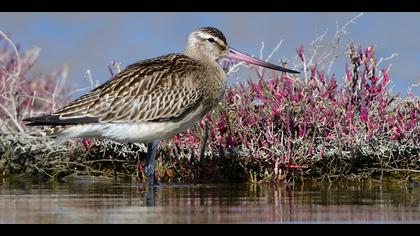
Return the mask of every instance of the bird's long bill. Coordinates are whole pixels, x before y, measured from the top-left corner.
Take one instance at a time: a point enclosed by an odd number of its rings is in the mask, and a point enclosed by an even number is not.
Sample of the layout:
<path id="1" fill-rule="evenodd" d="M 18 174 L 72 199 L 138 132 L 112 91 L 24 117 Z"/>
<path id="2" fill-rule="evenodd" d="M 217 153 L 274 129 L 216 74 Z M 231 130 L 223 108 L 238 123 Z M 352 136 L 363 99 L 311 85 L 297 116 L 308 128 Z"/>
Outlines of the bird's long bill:
<path id="1" fill-rule="evenodd" d="M 300 72 L 282 67 L 263 61 L 247 55 L 240 52 L 232 48 L 229 48 L 227 53 L 225 57 L 232 59 L 240 60 L 248 63 L 276 70 L 290 73 L 299 74 Z"/>

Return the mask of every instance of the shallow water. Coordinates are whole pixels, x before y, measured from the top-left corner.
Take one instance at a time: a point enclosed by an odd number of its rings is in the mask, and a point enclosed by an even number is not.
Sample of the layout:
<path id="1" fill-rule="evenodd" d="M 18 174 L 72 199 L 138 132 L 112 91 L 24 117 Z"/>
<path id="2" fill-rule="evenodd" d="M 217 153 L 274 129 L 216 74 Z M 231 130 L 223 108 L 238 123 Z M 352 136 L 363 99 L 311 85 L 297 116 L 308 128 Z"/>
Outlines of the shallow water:
<path id="1" fill-rule="evenodd" d="M 124 182 L 94 178 L 77 178 L 59 182 L 49 182 L 30 179 L 2 179 L 0 187 L 0 223 L 303 223 L 420 223 L 419 188 L 408 188 L 400 184 L 339 184 L 335 185 L 321 184 L 308 184 L 297 186 L 281 184 L 263 184 L 259 185 L 239 184 L 164 185 L 152 188 L 144 186 L 140 183 Z"/>

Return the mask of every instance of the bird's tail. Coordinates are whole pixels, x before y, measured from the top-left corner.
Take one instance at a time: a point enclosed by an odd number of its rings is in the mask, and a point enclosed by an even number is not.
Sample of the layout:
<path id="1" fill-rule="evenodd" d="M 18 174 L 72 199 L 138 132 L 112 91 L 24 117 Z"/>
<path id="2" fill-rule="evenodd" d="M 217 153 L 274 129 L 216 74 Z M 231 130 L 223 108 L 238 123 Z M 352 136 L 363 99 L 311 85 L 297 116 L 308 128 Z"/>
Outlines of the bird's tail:
<path id="1" fill-rule="evenodd" d="M 48 126 L 43 130 L 45 135 L 45 136 L 61 138 L 68 138 L 77 137 L 77 135 L 71 134 L 64 132 L 67 128 L 71 128 L 73 126 L 81 125 L 85 124 L 98 123 L 98 117 L 91 117 L 87 116 L 77 117 L 78 116 L 72 117 L 61 118 L 61 115 L 50 114 L 52 115 L 47 115 L 23 119 L 24 122 L 30 122 L 25 125 L 30 126 Z"/>
<path id="2" fill-rule="evenodd" d="M 45 127 L 41 127 L 41 130 L 38 130 L 28 133 L 32 136 L 46 136 L 52 138 L 56 138 L 61 132 L 65 130 L 65 125 L 59 125 L 58 126 L 59 122 L 58 116 L 50 115 L 45 115 L 43 116 L 31 117 L 23 119 L 22 121 L 30 123 L 26 123 L 26 126 L 47 126 Z"/>

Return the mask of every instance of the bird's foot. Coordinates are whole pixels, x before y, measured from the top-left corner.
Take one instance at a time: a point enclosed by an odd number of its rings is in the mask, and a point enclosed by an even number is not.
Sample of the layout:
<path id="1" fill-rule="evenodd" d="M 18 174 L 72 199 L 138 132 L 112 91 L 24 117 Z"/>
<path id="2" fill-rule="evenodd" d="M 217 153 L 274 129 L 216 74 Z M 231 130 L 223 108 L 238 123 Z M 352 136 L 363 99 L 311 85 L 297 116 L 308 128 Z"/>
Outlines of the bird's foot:
<path id="1" fill-rule="evenodd" d="M 160 184 L 157 179 L 155 175 L 151 176 L 148 176 L 148 186 L 156 186 L 160 185 Z"/>

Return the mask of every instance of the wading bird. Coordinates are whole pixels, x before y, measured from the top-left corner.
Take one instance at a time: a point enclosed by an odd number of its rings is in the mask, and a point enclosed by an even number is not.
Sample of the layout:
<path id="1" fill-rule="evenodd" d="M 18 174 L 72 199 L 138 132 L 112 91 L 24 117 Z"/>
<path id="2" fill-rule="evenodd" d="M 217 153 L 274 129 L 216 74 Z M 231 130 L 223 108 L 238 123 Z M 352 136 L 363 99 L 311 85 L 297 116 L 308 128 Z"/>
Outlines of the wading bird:
<path id="1" fill-rule="evenodd" d="M 184 54 L 170 54 L 137 62 L 128 66 L 105 83 L 71 102 L 67 105 L 49 115 L 28 118 L 24 120 L 31 126 L 50 126 L 45 131 L 45 135 L 62 139 L 88 137 L 94 137 L 110 139 L 118 142 L 147 143 L 147 153 L 145 169 L 149 186 L 158 184 L 155 174 L 155 158 L 160 141 L 168 138 L 190 127 L 214 107 L 224 95 L 226 83 L 226 74 L 218 62 L 222 58 L 233 59 L 288 73 L 296 73 L 300 72 L 288 69 L 251 57 L 229 47 L 223 33 L 216 28 L 204 27 L 196 30 L 189 34 Z"/>

